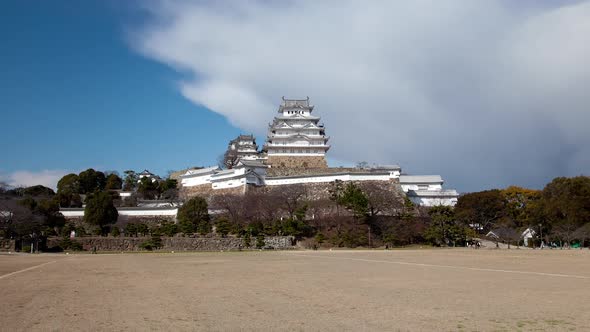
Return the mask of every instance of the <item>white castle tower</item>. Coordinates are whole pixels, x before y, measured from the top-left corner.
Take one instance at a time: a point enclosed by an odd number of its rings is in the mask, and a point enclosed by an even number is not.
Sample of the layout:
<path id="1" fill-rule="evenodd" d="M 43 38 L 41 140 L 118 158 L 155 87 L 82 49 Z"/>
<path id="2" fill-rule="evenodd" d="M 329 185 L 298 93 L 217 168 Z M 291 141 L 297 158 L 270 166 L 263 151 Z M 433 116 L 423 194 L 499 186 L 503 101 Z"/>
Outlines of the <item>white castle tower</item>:
<path id="1" fill-rule="evenodd" d="M 293 99 L 283 99 L 278 111 L 279 115 L 275 117 L 269 128 L 266 144 L 264 146 L 264 150 L 267 154 L 267 164 L 273 167 L 304 168 L 323 168 L 328 167 L 324 156 L 330 147 L 327 143 L 329 138 L 325 134 L 325 130 L 324 125 L 319 123 L 320 117 L 311 115 L 314 106 L 309 104 L 309 97 L 303 100 Z"/>

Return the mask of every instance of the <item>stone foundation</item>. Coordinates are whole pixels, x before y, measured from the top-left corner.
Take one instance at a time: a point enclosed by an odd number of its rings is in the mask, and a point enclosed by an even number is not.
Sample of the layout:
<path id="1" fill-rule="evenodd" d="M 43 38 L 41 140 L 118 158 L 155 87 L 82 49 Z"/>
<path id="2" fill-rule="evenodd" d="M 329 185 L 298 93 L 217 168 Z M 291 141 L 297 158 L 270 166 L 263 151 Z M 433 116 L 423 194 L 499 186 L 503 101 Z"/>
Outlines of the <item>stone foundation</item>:
<path id="1" fill-rule="evenodd" d="M 199 196 L 205 198 L 209 203 L 212 196 L 218 195 L 224 195 L 228 194 L 235 195 L 241 195 L 245 194 L 246 190 L 246 186 L 244 185 L 237 187 L 233 188 L 217 189 L 213 189 L 211 183 L 201 185 L 189 187 L 182 187 L 179 192 L 180 198 L 186 201 L 191 198 Z"/>
<path id="2" fill-rule="evenodd" d="M 265 163 L 273 168 L 324 168 L 328 167 L 325 157 L 321 156 L 274 156 L 270 155 Z"/>
<path id="3" fill-rule="evenodd" d="M 250 240 L 251 245 L 250 249 L 245 247 L 243 238 L 231 237 L 222 238 L 216 237 L 162 237 L 162 248 L 159 250 L 172 251 L 210 251 L 251 249 L 255 249 L 256 240 L 254 237 Z M 97 251 L 141 251 L 141 244 L 151 239 L 149 237 L 81 237 L 72 239 L 81 244 L 84 250 L 91 251 L 94 246 Z M 294 249 L 295 242 L 293 237 L 289 236 L 269 236 L 265 238 L 265 247 L 276 249 Z M 47 248 L 57 247 L 62 238 L 50 238 L 47 242 Z"/>

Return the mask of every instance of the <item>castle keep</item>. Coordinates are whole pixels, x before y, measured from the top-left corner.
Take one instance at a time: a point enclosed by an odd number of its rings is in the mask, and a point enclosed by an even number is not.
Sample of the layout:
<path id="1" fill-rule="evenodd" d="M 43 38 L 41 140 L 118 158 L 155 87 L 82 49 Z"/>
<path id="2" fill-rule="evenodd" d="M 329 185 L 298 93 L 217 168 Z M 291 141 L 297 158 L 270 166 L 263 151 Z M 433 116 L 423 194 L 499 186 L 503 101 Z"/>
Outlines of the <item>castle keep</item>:
<path id="1" fill-rule="evenodd" d="M 325 129 L 323 124 L 319 123 L 320 118 L 311 114 L 313 110 L 314 106 L 309 104 L 309 97 L 303 100 L 291 99 L 286 99 L 283 97 L 282 102 L 278 110 L 279 115 L 275 117 L 269 128 L 266 143 L 263 149 L 267 155 L 266 164 L 274 168 L 328 168 L 327 163 L 324 156 L 330 147 L 327 143 L 329 138 L 325 134 Z"/>

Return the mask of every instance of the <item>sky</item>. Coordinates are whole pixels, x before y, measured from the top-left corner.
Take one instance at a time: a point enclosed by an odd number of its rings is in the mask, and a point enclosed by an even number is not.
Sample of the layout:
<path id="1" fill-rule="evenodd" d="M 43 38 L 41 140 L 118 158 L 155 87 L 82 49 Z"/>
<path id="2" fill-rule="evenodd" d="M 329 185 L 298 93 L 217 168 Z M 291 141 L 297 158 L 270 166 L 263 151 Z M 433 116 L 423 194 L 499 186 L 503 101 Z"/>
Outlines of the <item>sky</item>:
<path id="1" fill-rule="evenodd" d="M 241 133 L 254 133 L 262 146 L 267 128 L 282 98 L 311 98 L 315 114 L 322 117 L 332 148 L 328 153 L 330 166 L 352 165 L 360 161 L 379 164 L 399 164 L 407 174 L 442 174 L 446 187 L 465 192 L 516 185 L 540 189 L 555 176 L 588 175 L 590 167 L 590 41 L 590 1 L 428 0 L 404 1 L 173 1 L 1 1 L 0 108 L 4 134 L 0 144 L 0 180 L 13 185 L 43 184 L 52 187 L 62 175 L 91 167 L 101 170 L 147 169 L 159 174 L 188 167 L 214 165 L 230 139 Z"/>

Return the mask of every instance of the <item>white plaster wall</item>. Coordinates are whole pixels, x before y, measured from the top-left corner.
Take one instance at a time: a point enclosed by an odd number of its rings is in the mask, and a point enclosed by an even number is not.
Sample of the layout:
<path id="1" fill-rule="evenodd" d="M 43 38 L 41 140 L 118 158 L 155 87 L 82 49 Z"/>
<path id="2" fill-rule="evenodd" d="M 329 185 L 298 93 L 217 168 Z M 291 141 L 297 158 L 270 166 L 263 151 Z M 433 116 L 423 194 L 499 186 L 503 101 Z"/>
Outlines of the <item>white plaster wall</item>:
<path id="1" fill-rule="evenodd" d="M 443 205 L 441 206 L 455 206 L 457 202 L 457 198 L 451 198 L 425 197 L 417 197 L 413 196 L 408 198 L 416 205 L 430 207 Z"/>
<path id="2" fill-rule="evenodd" d="M 432 183 L 426 185 L 426 189 L 417 184 L 401 184 L 402 189 L 405 193 L 409 190 L 420 190 L 437 191 L 442 190 L 442 185 L 439 183 Z"/>
<path id="3" fill-rule="evenodd" d="M 83 217 L 84 215 L 84 210 L 77 210 L 75 211 L 60 211 L 61 214 L 65 217 Z"/>
<path id="4" fill-rule="evenodd" d="M 117 213 L 121 216 L 177 216 L 178 208 L 171 208 L 169 209 L 159 209 L 155 210 L 151 209 L 143 209 L 125 210 L 119 209 Z M 84 217 L 84 211 L 82 208 L 81 210 L 67 211 L 63 211 L 65 210 L 60 211 L 64 217 Z"/>
<path id="5" fill-rule="evenodd" d="M 245 186 L 246 182 L 246 181 L 245 177 L 242 177 L 238 178 L 230 179 L 222 181 L 217 181 L 213 183 L 212 184 L 212 188 L 215 189 L 221 189 L 234 188 L 242 186 Z"/>
<path id="6" fill-rule="evenodd" d="M 206 175 L 190 177 L 186 178 L 182 178 L 181 182 L 182 186 L 188 187 L 200 185 L 210 183 L 210 181 L 212 174 L 206 174 Z"/>
<path id="7" fill-rule="evenodd" d="M 337 180 L 344 181 L 387 181 L 399 177 L 398 172 L 392 172 L 388 175 L 384 175 L 378 174 L 374 175 L 364 174 L 345 174 L 335 175 L 317 176 L 303 177 L 293 178 L 271 179 L 266 178 L 265 184 L 270 186 L 283 185 L 306 183 L 319 183 L 332 182 Z"/>
<path id="8" fill-rule="evenodd" d="M 179 209 L 175 208 L 170 208 L 172 209 L 168 209 L 148 210 L 149 209 L 143 210 L 118 210 L 119 215 L 122 216 L 176 216 Z"/>

